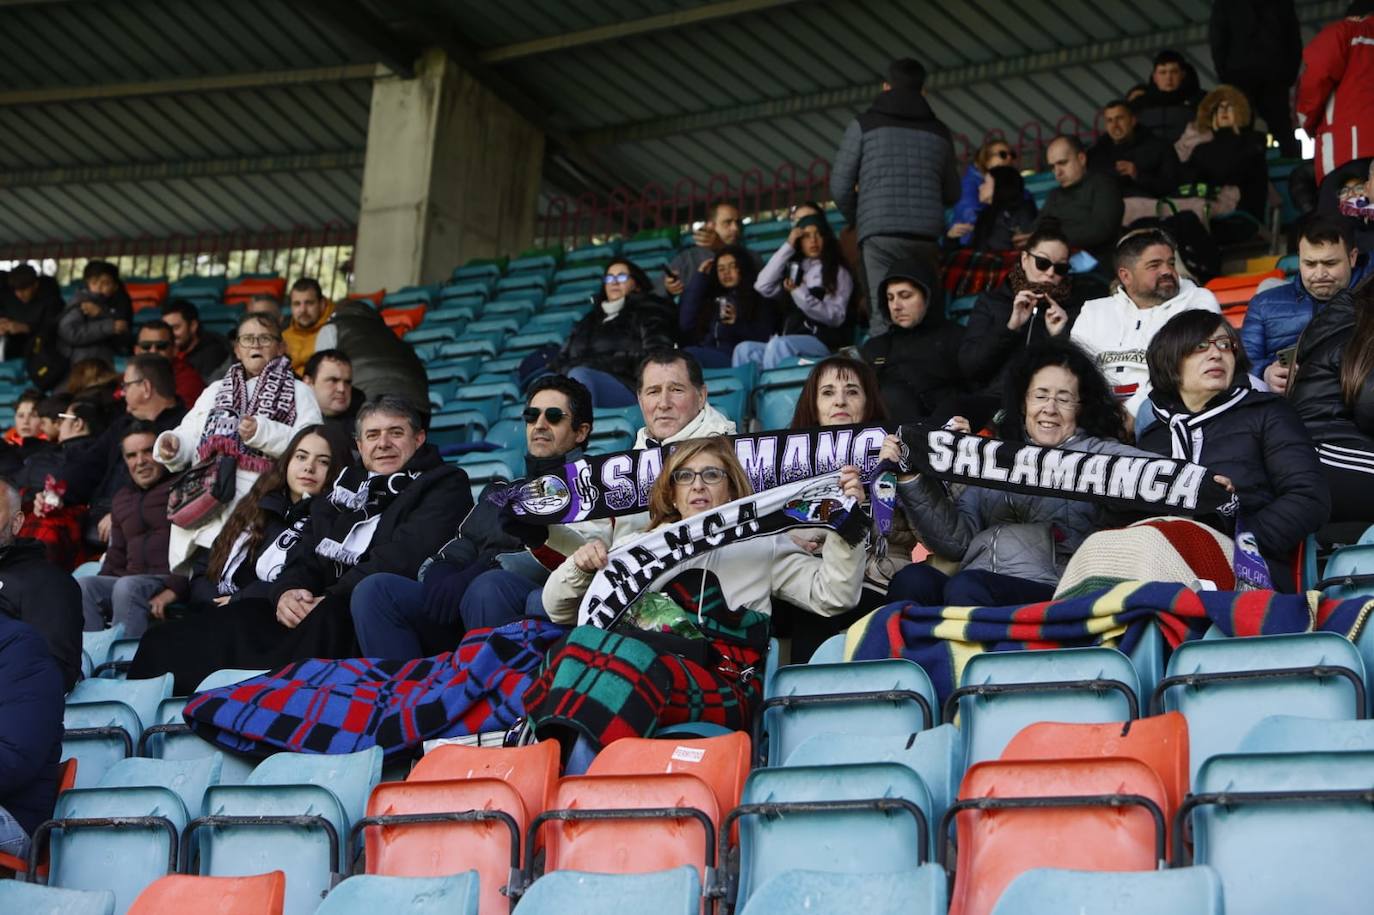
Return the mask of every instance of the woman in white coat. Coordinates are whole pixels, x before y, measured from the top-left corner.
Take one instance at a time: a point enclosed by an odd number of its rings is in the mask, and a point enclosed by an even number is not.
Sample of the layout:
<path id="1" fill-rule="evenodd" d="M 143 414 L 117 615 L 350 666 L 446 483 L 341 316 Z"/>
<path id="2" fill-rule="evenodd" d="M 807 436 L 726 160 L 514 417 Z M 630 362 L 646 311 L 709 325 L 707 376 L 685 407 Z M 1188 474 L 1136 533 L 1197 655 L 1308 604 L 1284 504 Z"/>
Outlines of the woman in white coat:
<path id="1" fill-rule="evenodd" d="M 198 548 L 209 550 L 235 503 L 247 493 L 261 473 L 269 469 L 301 428 L 323 421 L 312 390 L 293 376 L 278 326 L 260 317 L 246 315 L 239 323 L 234 340 L 235 362 L 223 379 L 207 387 L 176 429 L 161 433 L 155 445 L 155 458 L 174 473 L 222 456 L 231 456 L 237 462 L 233 500 L 192 529 L 173 524 L 169 545 L 169 566 L 175 573 L 190 574 L 190 561 Z"/>

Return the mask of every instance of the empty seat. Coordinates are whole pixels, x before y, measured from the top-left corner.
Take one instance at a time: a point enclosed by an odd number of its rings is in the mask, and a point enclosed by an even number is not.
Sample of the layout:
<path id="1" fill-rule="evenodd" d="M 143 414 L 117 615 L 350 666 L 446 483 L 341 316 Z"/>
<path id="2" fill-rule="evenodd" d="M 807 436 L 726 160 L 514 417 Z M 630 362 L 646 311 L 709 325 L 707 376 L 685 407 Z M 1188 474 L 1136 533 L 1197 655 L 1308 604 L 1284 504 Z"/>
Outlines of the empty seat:
<path id="1" fill-rule="evenodd" d="M 809 870 L 786 870 L 769 879 L 752 894 L 740 915 L 781 915 L 785 913 L 813 913 L 819 915 L 850 913 L 857 915 L 944 915 L 947 895 L 945 874 L 937 865 L 927 864 L 902 871 L 887 873 L 840 874 Z"/>
<path id="2" fill-rule="evenodd" d="M 514 910 L 515 915 L 600 915 L 604 913 L 653 913 L 657 915 L 697 915 L 701 910 L 700 880 L 695 869 L 686 866 L 657 872 L 629 874 L 606 874 L 563 871 L 546 874 L 530 886 Z"/>
<path id="3" fill-rule="evenodd" d="M 1099 723 L 1128 720 L 1139 716 L 1138 678 L 1129 658 L 1112 648 L 1087 648 L 991 652 L 974 655 L 963 668 L 960 687 L 946 701 L 945 717 L 948 721 L 956 704 L 965 745 L 964 759 L 967 765 L 1000 757 L 1008 741 L 1025 726 L 1040 721 Z"/>
<path id="4" fill-rule="evenodd" d="M 0 911 L 28 915 L 114 915 L 116 899 L 113 892 L 107 889 L 78 890 L 53 887 L 10 879 L 0 881 Z"/>
<path id="5" fill-rule="evenodd" d="M 1374 751 L 1374 720 L 1334 720 L 1282 715 L 1261 718 L 1243 737 L 1236 750 L 1241 753 L 1262 753 L 1316 751 Z"/>
<path id="6" fill-rule="evenodd" d="M 694 775 L 710 787 L 715 796 L 719 810 L 728 811 L 739 804 L 745 782 L 750 770 L 750 745 L 748 736 L 741 731 L 721 736 L 695 739 L 657 739 L 627 738 L 611 742 L 597 754 L 587 771 L 587 775 L 643 775 L 659 773 L 680 773 Z"/>
<path id="7" fill-rule="evenodd" d="M 160 703 L 155 724 L 145 729 L 139 744 L 139 755 L 168 760 L 189 760 L 220 754 L 222 761 L 218 784 L 243 784 L 258 762 L 257 758 L 241 755 L 208 742 L 193 732 L 185 721 L 182 712 L 188 699 L 184 697 L 172 697 Z M 268 672 L 264 670 L 240 669 L 223 669 L 210 674 L 197 685 L 196 693 L 240 682 Z"/>
<path id="8" fill-rule="evenodd" d="M 818 734 L 850 736 L 908 734 L 930 728 L 937 722 L 934 689 L 928 676 L 919 666 L 902 658 L 834 664 L 793 665 L 780 668 L 769 685 L 769 696 L 763 704 L 761 744 L 756 751 L 773 765 L 783 765 L 791 752 L 806 738 Z"/>
<path id="9" fill-rule="evenodd" d="M 560 752 L 558 741 L 546 740 L 522 747 L 475 747 L 455 745 L 443 745 L 422 757 L 409 774 L 407 781 L 483 778 L 494 778 L 511 784 L 519 794 L 530 817 L 549 808 L 553 800 L 559 778 Z"/>
<path id="10" fill-rule="evenodd" d="M 110 647 L 117 640 L 123 638 L 124 628 L 122 623 L 116 623 L 110 628 L 102 630 L 82 633 L 82 648 L 90 657 L 94 666 L 102 665 L 108 658 Z"/>
<path id="11" fill-rule="evenodd" d="M 1165 793 L 1157 775 L 1141 761 L 1122 758 L 986 761 L 972 766 L 963 779 L 958 802 L 950 810 L 956 821 L 958 857 L 949 915 L 986 915 L 1013 878 L 1030 868 L 1060 866 L 1089 870 L 1154 870 L 1163 859 Z M 1126 794 L 1145 799 L 1141 802 L 1124 802 Z M 1057 799 L 1054 806 L 1045 806 L 1049 798 Z"/>
<path id="12" fill-rule="evenodd" d="M 234 877 L 212 877 L 177 875 L 163 877 L 145 889 L 129 910 L 129 915 L 181 915 L 193 912 L 207 912 L 216 915 L 282 915 L 285 890 L 285 874 L 278 870 L 258 875 Z"/>
<path id="13" fill-rule="evenodd" d="M 478 875 L 473 871 L 442 877 L 411 877 L 355 876 L 344 881 L 334 888 L 315 911 L 319 915 L 403 915 L 478 915 Z M 509 910 L 508 905 L 495 915 L 502 915 Z"/>
<path id="14" fill-rule="evenodd" d="M 1208 639 L 1183 643 L 1177 648 L 1153 697 L 1152 708 L 1179 711 L 1189 720 L 1190 767 L 1194 777 L 1209 755 L 1234 752 L 1248 731 L 1263 717 L 1282 714 L 1337 720 L 1364 717 L 1364 663 L 1352 643 L 1329 631 L 1288 635 Z"/>
<path id="15" fill-rule="evenodd" d="M 1067 912 L 1090 912 L 1094 915 L 1153 915 L 1164 912 L 1174 915 L 1220 915 L 1224 912 L 1221 883 L 1216 871 L 1207 866 L 1125 873 L 1036 868 L 1022 873 L 1007 886 L 993 911 L 993 915 L 1060 915 Z"/>
<path id="16" fill-rule="evenodd" d="M 139 680 L 91 679 L 79 681 L 68 696 L 64 716 L 63 758 L 77 758 L 80 762 L 77 787 L 88 787 L 99 782 L 104 773 L 117 761 L 133 754 L 145 726 L 155 723 L 159 703 L 171 695 L 172 677 L 167 673 L 161 677 Z"/>
<path id="17" fill-rule="evenodd" d="M 1374 875 L 1368 867 L 1368 850 L 1374 842 L 1374 807 L 1370 801 L 1371 774 L 1374 770 L 1374 753 L 1366 752 L 1213 755 L 1198 770 L 1192 795 L 1180 813 L 1180 820 L 1191 819 L 1195 863 L 1210 866 L 1220 874 L 1227 910 L 1253 915 L 1301 912 L 1343 915 L 1368 912 L 1374 892 Z M 1185 863 L 1176 835 L 1174 865 Z"/>

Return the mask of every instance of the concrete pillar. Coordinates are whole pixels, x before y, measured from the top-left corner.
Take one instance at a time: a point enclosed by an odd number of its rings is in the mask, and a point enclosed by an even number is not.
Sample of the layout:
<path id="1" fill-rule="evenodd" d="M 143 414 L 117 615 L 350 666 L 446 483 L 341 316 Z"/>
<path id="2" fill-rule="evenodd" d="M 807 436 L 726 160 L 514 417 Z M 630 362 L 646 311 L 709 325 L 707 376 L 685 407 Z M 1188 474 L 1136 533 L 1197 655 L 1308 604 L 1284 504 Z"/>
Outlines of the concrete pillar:
<path id="1" fill-rule="evenodd" d="M 356 250 L 354 290 L 365 291 L 441 281 L 468 258 L 513 254 L 531 244 L 544 147 L 544 135 L 439 51 L 428 51 L 410 80 L 389 76 L 377 79 L 373 87 Z"/>

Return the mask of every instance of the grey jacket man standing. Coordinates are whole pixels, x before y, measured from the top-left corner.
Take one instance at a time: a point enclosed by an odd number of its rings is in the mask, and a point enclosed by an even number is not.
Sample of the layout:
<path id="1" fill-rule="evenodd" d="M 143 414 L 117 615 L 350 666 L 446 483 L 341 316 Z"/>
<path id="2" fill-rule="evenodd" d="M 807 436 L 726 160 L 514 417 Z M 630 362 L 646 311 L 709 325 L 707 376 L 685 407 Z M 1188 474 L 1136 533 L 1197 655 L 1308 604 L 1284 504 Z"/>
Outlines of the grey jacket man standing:
<path id="1" fill-rule="evenodd" d="M 939 241 L 944 231 L 944 211 L 959 198 L 960 186 L 957 164 L 949 129 L 935 117 L 922 92 L 926 74 L 924 66 L 911 58 L 892 62 L 881 92 L 870 109 L 857 117 L 846 129 L 831 170 L 831 194 L 842 213 L 857 230 L 870 297 L 870 333 L 875 335 L 887 330 L 887 321 L 877 297 L 879 282 L 894 262 L 913 259 L 926 260 L 937 275 L 940 267 Z M 944 309 L 943 297 L 937 287 L 930 307 Z"/>

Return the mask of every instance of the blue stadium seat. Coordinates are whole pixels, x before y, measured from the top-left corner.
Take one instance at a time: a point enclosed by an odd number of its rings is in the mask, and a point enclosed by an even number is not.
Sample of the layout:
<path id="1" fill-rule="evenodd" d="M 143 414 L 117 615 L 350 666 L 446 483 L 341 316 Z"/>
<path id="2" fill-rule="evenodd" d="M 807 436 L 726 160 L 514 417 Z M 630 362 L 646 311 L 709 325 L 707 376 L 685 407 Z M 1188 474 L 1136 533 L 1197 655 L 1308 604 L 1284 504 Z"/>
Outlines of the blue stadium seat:
<path id="1" fill-rule="evenodd" d="M 475 320 L 481 312 L 480 303 L 475 304 L 454 300 L 426 312 L 421 327 L 432 327 L 454 325 L 461 328 Z"/>
<path id="2" fill-rule="evenodd" d="M 115 893 L 106 889 L 85 890 L 67 889 L 23 882 L 11 879 L 0 881 L 0 911 L 30 915 L 115 915 Z"/>
<path id="3" fill-rule="evenodd" d="M 169 299 L 181 298 L 190 299 L 209 299 L 217 302 L 223 299 L 228 280 L 225 276 L 185 276 L 171 283 L 168 292 Z"/>
<path id="4" fill-rule="evenodd" d="M 486 440 L 498 445 L 504 449 L 524 452 L 526 445 L 525 429 L 526 425 L 522 419 L 508 420 L 499 420 L 490 427 L 486 434 Z"/>
<path id="5" fill-rule="evenodd" d="M 458 339 L 463 328 L 456 323 L 448 324 L 431 324 L 426 321 L 426 325 L 411 331 L 405 335 L 404 339 L 413 346 L 429 343 L 441 343 Z"/>
<path id="6" fill-rule="evenodd" d="M 89 679 L 78 682 L 67 698 L 64 719 L 63 758 L 78 758 L 78 788 L 97 784 L 105 772 L 120 759 L 130 755 L 138 744 L 144 727 L 155 722 L 159 702 L 171 696 L 172 680 L 170 673 L 160 677 L 141 680 Z"/>
<path id="7" fill-rule="evenodd" d="M 507 265 L 507 275 L 519 273 L 537 272 L 551 275 L 557 268 L 559 264 L 559 258 L 550 253 L 541 252 L 539 253 L 531 253 L 512 259 Z"/>
<path id="8" fill-rule="evenodd" d="M 1357 544 L 1337 548 L 1328 559 L 1321 575 L 1321 580 L 1313 587 L 1323 591 L 1325 597 L 1337 599 L 1369 598 L 1374 596 L 1374 542 L 1367 531 Z"/>
<path id="9" fill-rule="evenodd" d="M 446 403 L 444 411 L 434 414 L 431 418 L 428 434 L 428 440 L 437 447 L 480 441 L 494 420 L 488 410 L 470 407 L 461 409 L 449 409 Z"/>
<path id="10" fill-rule="evenodd" d="M 745 240 L 751 240 L 762 237 L 785 237 L 790 234 L 792 227 L 791 221 L 785 218 L 753 221 L 744 225 L 742 233 Z"/>
<path id="11" fill-rule="evenodd" d="M 502 275 L 502 268 L 494 263 L 480 263 L 478 264 L 471 264 L 455 268 L 451 277 L 452 281 L 474 281 L 486 280 L 493 284 Z"/>
<path id="12" fill-rule="evenodd" d="M 1016 877 L 1003 892 L 993 911 L 993 915 L 1056 915 L 1067 912 L 1091 912 L 1095 915 L 1153 915 L 1164 911 L 1174 915 L 1223 915 L 1222 886 L 1217 872 L 1209 867 L 1197 866 L 1165 870 L 1140 872 L 1118 871 L 1081 871 L 1046 868 L 1033 868 Z"/>
<path id="13" fill-rule="evenodd" d="M 1028 724 L 1044 720 L 1073 723 L 1097 723 L 1128 720 L 1139 715 L 1139 680 L 1129 658 L 1114 649 L 1094 647 L 1069 649 L 991 652 L 974 655 L 963 669 L 961 683 L 946 702 L 946 721 L 956 704 L 963 738 L 965 766 L 999 758 L 1009 739 Z"/>
<path id="14" fill-rule="evenodd" d="M 599 279 L 592 280 L 579 280 L 563 283 L 554 289 L 553 294 L 563 300 L 570 300 L 587 303 L 601 292 L 604 283 Z"/>
<path id="15" fill-rule="evenodd" d="M 1194 792 L 1180 809 L 1179 822 L 1191 819 L 1195 863 L 1212 867 L 1220 874 L 1227 911 L 1256 915 L 1302 912 L 1342 915 L 1367 912 L 1374 893 L 1374 872 L 1368 867 L 1368 849 L 1374 845 L 1374 808 L 1369 799 L 1374 753 L 1365 752 L 1217 755 L 1206 761 L 1196 775 Z M 1181 829 L 1176 829 L 1174 865 L 1182 864 Z"/>
<path id="16" fill-rule="evenodd" d="M 572 313 L 565 311 L 546 312 L 531 316 L 521 328 L 521 334 L 557 330 L 565 340 L 567 333 L 577 321 L 577 317 Z"/>
<path id="17" fill-rule="evenodd" d="M 501 375 L 506 380 L 513 376 L 521 364 L 528 355 L 527 353 L 514 353 L 484 360 L 481 365 L 481 372 L 482 376 Z"/>
<path id="18" fill-rule="evenodd" d="M 426 365 L 426 373 L 432 386 L 442 382 L 465 382 L 476 375 L 480 364 L 480 359 L 473 357 L 446 358 Z"/>
<path id="19" fill-rule="evenodd" d="M 483 320 L 498 318 L 515 320 L 517 330 L 536 310 L 535 303 L 526 298 L 504 298 L 495 301 L 489 302 L 484 309 L 482 315 Z"/>
<path id="20" fill-rule="evenodd" d="M 155 787 L 170 790 L 180 799 L 189 815 L 198 815 L 204 809 L 204 797 L 209 788 L 220 783 L 223 755 L 216 752 L 199 758 L 176 760 L 133 758 L 122 760 L 104 774 L 97 789 Z"/>
<path id="21" fill-rule="evenodd" d="M 484 302 L 490 295 L 495 283 L 495 278 L 477 278 L 454 281 L 441 287 L 437 300 L 441 302 L 447 302 L 462 297 L 475 297 Z"/>
<path id="22" fill-rule="evenodd" d="M 825 640 L 813 653 L 808 663 L 816 664 L 829 663 L 840 663 L 844 661 L 844 653 L 846 634 L 840 633 Z"/>
<path id="23" fill-rule="evenodd" d="M 740 915 L 781 915 L 793 913 L 876 915 L 945 915 L 947 894 L 945 873 L 933 863 L 895 872 L 840 874 L 809 870 L 785 870 L 770 878 L 753 893 Z"/>
<path id="24" fill-rule="evenodd" d="M 621 247 L 621 255 L 643 267 L 642 261 L 647 259 L 647 255 L 660 254 L 672 255 L 675 251 L 675 246 L 671 240 L 661 237 L 653 237 L 643 239 L 624 242 Z"/>
<path id="25" fill-rule="evenodd" d="M 1277 269 L 1281 270 L 1286 274 L 1290 276 L 1297 274 L 1300 263 L 1299 257 L 1296 253 L 1283 256 L 1279 259 L 1276 265 Z"/>
<path id="26" fill-rule="evenodd" d="M 523 469 L 523 463 L 519 454 L 512 451 L 505 452 L 474 452 L 457 456 L 452 462 L 463 468 L 469 479 L 474 501 L 478 498 L 483 488 L 494 480 L 512 481 L 520 477 Z"/>
<path id="27" fill-rule="evenodd" d="M 447 360 L 468 357 L 495 357 L 499 351 L 499 346 L 494 340 L 484 337 L 478 338 L 462 339 L 443 344 L 439 348 L 437 354 L 440 359 Z"/>
<path id="28" fill-rule="evenodd" d="M 593 307 L 592 298 L 595 290 L 582 289 L 560 290 L 547 298 L 543 304 L 543 312 L 571 310 L 579 315 L 584 314 Z"/>
<path id="29" fill-rule="evenodd" d="M 755 404 L 754 413 L 762 430 L 772 430 L 787 429 L 791 423 L 802 387 L 800 384 L 794 386 L 774 387 L 762 391 L 755 389 Z"/>
<path id="30" fill-rule="evenodd" d="M 518 332 L 523 319 L 513 315 L 500 315 L 493 317 L 488 309 L 484 314 L 483 318 L 468 325 L 465 331 L 465 338 L 472 338 L 478 335 L 492 335 L 494 339 L 503 340 L 508 336 Z"/>
<path id="31" fill-rule="evenodd" d="M 460 400 L 452 401 L 466 406 L 475 401 L 488 401 L 494 399 L 498 401 L 495 405 L 497 409 L 505 403 L 518 402 L 523 403 L 523 398 L 517 384 L 509 380 L 480 380 L 476 378 L 461 385 L 452 392 Z M 496 418 L 494 410 L 491 415 L 492 420 Z"/>
<path id="32" fill-rule="evenodd" d="M 594 415 L 593 431 L 589 437 L 586 450 L 590 453 L 612 453 L 632 448 L 639 428 L 639 424 L 621 415 L 603 416 L 598 417 Z"/>
<path id="33" fill-rule="evenodd" d="M 1337 752 L 1342 751 L 1374 751 L 1374 719 L 1334 720 L 1285 715 L 1274 715 L 1260 719 L 1242 738 L 1237 748 L 1238 753 L 1269 753 L 1311 751 Z"/>
<path id="34" fill-rule="evenodd" d="M 928 675 L 917 665 L 902 658 L 832 664 L 791 665 L 779 668 L 772 679 L 761 717 L 762 732 L 755 744 L 756 753 L 771 765 L 788 764 L 789 757 L 805 739 L 821 734 L 847 737 L 913 734 L 933 727 L 939 720 L 935 692 Z"/>
<path id="35" fill-rule="evenodd" d="M 218 754 L 222 756 L 218 784 L 241 784 L 245 782 L 257 763 L 255 758 L 240 755 L 218 747 L 192 732 L 181 715 L 188 698 L 174 697 L 160 702 L 155 725 L 145 729 L 143 736 L 139 743 L 139 755 L 168 760 L 185 760 L 198 759 Z M 267 672 L 263 670 L 225 669 L 209 674 L 197 687 L 196 693 L 242 681 Z"/>
<path id="36" fill-rule="evenodd" d="M 700 881 L 695 867 L 685 866 L 670 870 L 645 873 L 604 874 L 565 870 L 550 872 L 539 878 L 527 889 L 514 910 L 514 915 L 598 915 L 609 912 L 632 913 L 654 913 L 658 915 L 697 915 L 702 909 Z"/>
<path id="37" fill-rule="evenodd" d="M 1250 729 L 1263 718 L 1273 715 L 1292 715 L 1337 720 L 1364 717 L 1365 671 L 1361 656 L 1350 642 L 1335 633 L 1318 632 L 1289 635 L 1210 639 L 1186 642 L 1176 649 L 1152 702 L 1152 709 L 1183 712 L 1189 723 L 1190 768 L 1194 780 L 1209 756 L 1235 752 Z M 1287 670 L 1293 673 L 1276 678 L 1265 676 L 1264 671 Z M 1244 678 L 1243 672 L 1259 672 L 1256 677 Z"/>
<path id="38" fill-rule="evenodd" d="M 124 628 L 122 623 L 117 623 L 107 629 L 82 633 L 82 648 L 91 658 L 93 665 L 97 666 L 106 662 L 109 658 L 110 647 L 117 640 L 123 638 Z"/>
<path id="39" fill-rule="evenodd" d="M 407 286 L 393 292 L 389 292 L 383 297 L 381 307 L 386 308 L 412 306 L 420 304 L 429 305 L 434 302 L 439 287 L 419 286 Z"/>
<path id="40" fill-rule="evenodd" d="M 703 369 L 703 377 L 707 384 L 709 390 L 713 395 L 717 388 L 723 391 L 728 390 L 742 389 L 748 392 L 753 390 L 758 376 L 758 366 L 754 363 L 748 363 L 741 366 L 726 368 Z"/>
<path id="41" fill-rule="evenodd" d="M 561 346 L 567 339 L 567 330 L 551 329 L 531 332 L 524 332 L 513 335 L 506 340 L 503 352 L 508 354 L 518 352 L 527 353 L 545 346 Z"/>
<path id="42" fill-rule="evenodd" d="M 946 307 L 946 316 L 962 325 L 966 325 L 971 314 L 978 297 L 974 296 L 965 296 L 948 300 Z"/>
<path id="43" fill-rule="evenodd" d="M 599 264 L 577 264 L 558 270 L 553 277 L 554 287 L 559 287 L 567 283 L 576 282 L 583 282 L 590 280 L 601 283 L 603 274 L 603 267 Z"/>
<path id="44" fill-rule="evenodd" d="M 495 294 L 499 297 L 518 291 L 532 289 L 546 295 L 550 288 L 550 278 L 551 274 L 537 271 L 509 274 L 498 281 Z"/>
<path id="45" fill-rule="evenodd" d="M 614 239 L 603 244 L 596 244 L 580 247 L 566 254 L 564 260 L 565 264 L 581 264 L 590 262 L 596 264 L 599 270 L 602 264 L 619 254 L 621 243 L 620 239 Z"/>
<path id="46" fill-rule="evenodd" d="M 441 877 L 410 877 L 361 875 L 348 878 L 333 889 L 315 911 L 319 915 L 378 915 L 382 913 L 413 915 L 478 915 L 478 875 L 474 870 L 463 873 Z"/>

